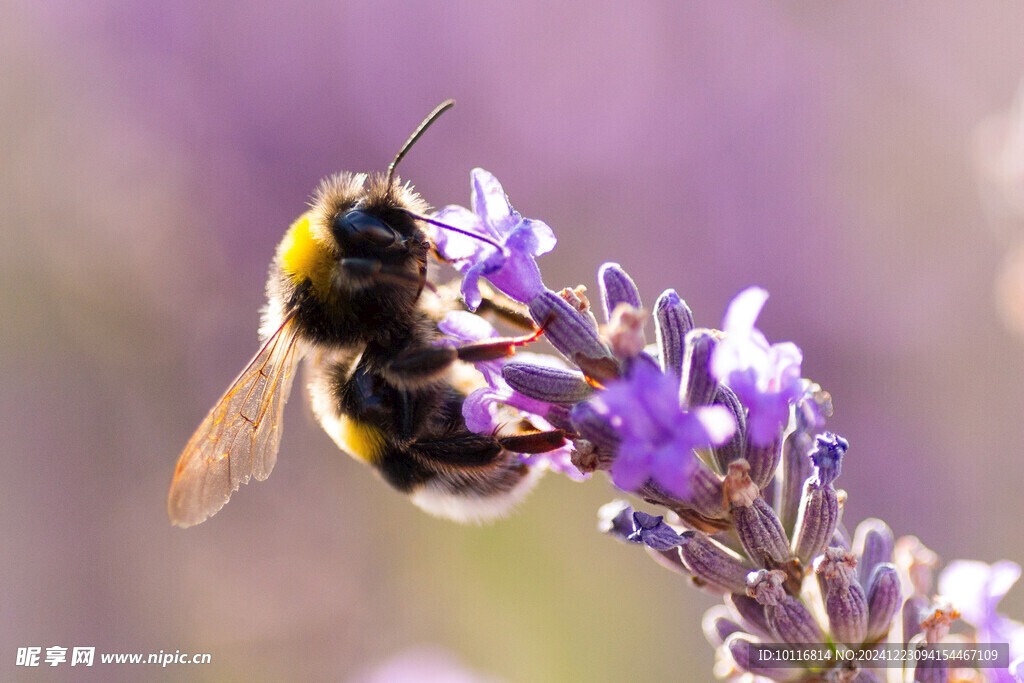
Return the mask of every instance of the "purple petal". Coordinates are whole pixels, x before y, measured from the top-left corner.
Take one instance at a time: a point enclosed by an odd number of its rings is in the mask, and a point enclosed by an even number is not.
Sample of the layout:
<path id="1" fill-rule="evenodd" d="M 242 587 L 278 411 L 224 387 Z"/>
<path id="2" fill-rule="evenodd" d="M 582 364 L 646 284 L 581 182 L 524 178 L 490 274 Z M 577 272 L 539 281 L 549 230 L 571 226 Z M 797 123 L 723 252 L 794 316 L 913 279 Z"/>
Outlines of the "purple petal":
<path id="1" fill-rule="evenodd" d="M 553 232 L 547 224 L 539 220 L 531 219 L 522 219 L 509 235 L 506 241 L 506 246 L 512 250 L 519 251 L 535 257 L 549 252 L 553 249 L 557 242 Z"/>
<path id="2" fill-rule="evenodd" d="M 472 257 L 483 248 L 494 249 L 484 242 L 466 235 L 437 226 L 431 225 L 432 238 L 439 252 L 445 259 L 453 262 Z M 464 207 L 455 205 L 449 205 L 434 213 L 433 218 L 438 221 L 457 228 L 480 234 L 484 233 L 483 223 L 476 215 Z"/>
<path id="3" fill-rule="evenodd" d="M 736 422 L 730 410 L 722 405 L 716 405 L 696 408 L 693 413 L 699 421 L 712 445 L 721 445 L 730 439 L 736 430 Z"/>
<path id="4" fill-rule="evenodd" d="M 492 411 L 492 407 L 495 403 L 495 394 L 491 388 L 482 388 L 471 393 L 464 401 L 462 411 L 467 429 L 476 433 L 490 433 L 497 427 Z"/>
<path id="5" fill-rule="evenodd" d="M 760 394 L 754 393 L 745 395 L 737 391 L 749 409 L 749 413 L 747 421 L 748 439 L 754 445 L 765 446 L 770 444 L 777 438 L 788 421 L 789 413 L 788 397 L 781 394 Z"/>
<path id="6" fill-rule="evenodd" d="M 483 223 L 487 232 L 493 237 L 499 237 L 503 234 L 500 229 L 506 226 L 510 218 L 515 214 L 501 185 L 493 174 L 481 168 L 474 168 L 471 172 L 471 182 L 472 186 L 471 203 L 473 212 L 478 216 Z"/>
<path id="7" fill-rule="evenodd" d="M 995 619 L 995 609 L 999 601 L 1020 577 L 1021 569 L 1016 563 L 1004 560 L 991 565 L 978 561 L 958 560 L 949 563 L 939 578 L 939 590 L 942 595 L 950 600 L 963 616 L 964 620 L 980 628 L 988 627 Z"/>
<path id="8" fill-rule="evenodd" d="M 624 501 L 618 500 L 602 505 L 598 512 L 599 521 L 598 526 L 599 531 L 613 536 L 622 541 L 628 541 L 630 536 L 634 533 L 635 527 L 632 508 Z"/>
<path id="9" fill-rule="evenodd" d="M 678 444 L 670 443 L 655 451 L 652 455 L 652 461 L 651 474 L 658 484 L 671 494 L 682 499 L 688 498 L 691 492 L 690 478 L 696 468 L 697 462 L 695 457 L 689 449 L 680 449 Z"/>
<path id="10" fill-rule="evenodd" d="M 634 491 L 640 488 L 649 478 L 648 467 L 648 460 L 645 450 L 637 447 L 625 441 L 620 447 L 616 458 L 612 466 L 611 473 L 612 481 L 616 486 L 625 491 Z"/>
<path id="11" fill-rule="evenodd" d="M 476 266 L 472 266 L 464 272 L 460 290 L 467 306 L 471 311 L 475 311 L 482 302 L 482 296 L 479 289 L 478 281 L 481 273 L 482 267 Z"/>
<path id="12" fill-rule="evenodd" d="M 446 335 L 460 342 L 474 342 L 499 336 L 498 332 L 488 321 L 481 317 L 466 311 L 451 311 L 438 325 L 439 330 Z"/>
<path id="13" fill-rule="evenodd" d="M 1024 683 L 1024 655 L 1012 661 L 1008 669 L 1011 674 L 1018 683 Z"/>
<path id="14" fill-rule="evenodd" d="M 523 462 L 532 466 L 542 466 L 549 470 L 566 476 L 575 481 L 585 481 L 592 475 L 580 472 L 571 462 L 572 446 L 567 446 L 545 453 L 519 456 Z"/>
<path id="15" fill-rule="evenodd" d="M 627 539 L 632 541 L 639 540 L 654 550 L 666 551 L 679 546 L 683 541 L 682 537 L 664 522 L 662 516 L 654 516 L 638 511 L 633 513 L 634 523 L 637 528 Z"/>
<path id="16" fill-rule="evenodd" d="M 723 331 L 729 334 L 734 334 L 746 336 L 754 329 L 756 321 L 769 296 L 767 291 L 759 287 L 749 287 L 736 296 L 728 306 L 723 323 Z"/>
<path id="17" fill-rule="evenodd" d="M 486 272 L 486 277 L 495 287 L 515 300 L 524 303 L 528 303 L 538 295 L 543 292 L 545 288 L 542 281 L 540 271 L 532 256 L 525 252 L 511 249 L 508 258 L 499 263 L 499 267 L 492 272 Z M 497 259 L 488 259 L 488 264 L 492 266 Z"/>

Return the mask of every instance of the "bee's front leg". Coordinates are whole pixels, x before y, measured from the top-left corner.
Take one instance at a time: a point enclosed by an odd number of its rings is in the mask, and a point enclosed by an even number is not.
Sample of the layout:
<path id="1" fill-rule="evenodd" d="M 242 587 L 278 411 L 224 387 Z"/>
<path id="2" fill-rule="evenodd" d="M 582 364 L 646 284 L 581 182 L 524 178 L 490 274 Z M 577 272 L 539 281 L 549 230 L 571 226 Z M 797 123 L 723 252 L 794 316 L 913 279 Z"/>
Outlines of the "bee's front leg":
<path id="1" fill-rule="evenodd" d="M 470 363 L 499 359 L 513 354 L 516 347 L 525 345 L 537 339 L 543 333 L 539 328 L 533 334 L 521 337 L 497 337 L 455 346 L 422 346 L 406 349 L 391 357 L 382 368 L 384 377 L 394 385 L 405 388 L 416 387 L 439 377 L 458 359 Z"/>
<path id="2" fill-rule="evenodd" d="M 406 349 L 391 357 L 381 368 L 383 377 L 391 384 L 397 387 L 406 389 L 418 387 L 437 379 L 459 358 L 457 349 L 450 346 L 418 346 Z"/>

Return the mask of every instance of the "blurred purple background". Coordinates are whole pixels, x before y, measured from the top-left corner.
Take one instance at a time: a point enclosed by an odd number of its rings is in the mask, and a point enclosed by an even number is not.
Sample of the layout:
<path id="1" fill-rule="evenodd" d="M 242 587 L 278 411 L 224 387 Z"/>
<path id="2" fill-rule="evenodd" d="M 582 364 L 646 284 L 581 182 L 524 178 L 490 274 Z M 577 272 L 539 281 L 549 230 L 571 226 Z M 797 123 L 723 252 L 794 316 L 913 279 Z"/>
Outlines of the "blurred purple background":
<path id="1" fill-rule="evenodd" d="M 994 2 L 974 8 L 928 3 L 515 3 L 339 3 L 315 10 L 276 2 L 246 8 L 210 3 L 12 3 L 0 28 L 0 192 L 5 224 L 0 234 L 1 415 L 0 677 L 12 678 L 17 647 L 95 645 L 98 652 L 210 652 L 212 666 L 152 668 L 94 666 L 86 678 L 345 680 L 407 651 L 446 651 L 472 671 L 506 680 L 711 679 L 712 651 L 700 634 L 699 617 L 714 600 L 594 530 L 596 508 L 616 495 L 603 478 L 578 485 L 550 475 L 514 518 L 489 528 L 463 528 L 425 516 L 336 449 L 314 422 L 299 386 L 288 409 L 280 460 L 269 482 L 245 487 L 216 518 L 188 532 L 170 527 L 163 505 L 174 461 L 200 419 L 252 354 L 265 274 L 275 244 L 321 177 L 337 170 L 382 170 L 420 117 L 447 96 L 459 102 L 404 160 L 401 170 L 434 205 L 468 202 L 470 168 L 481 165 L 499 176 L 519 211 L 553 225 L 561 242 L 540 264 L 550 287 L 593 283 L 599 263 L 616 259 L 636 278 L 647 301 L 675 286 L 703 325 L 718 325 L 728 299 L 750 283 L 772 292 L 761 326 L 772 340 L 792 339 L 805 351 L 805 372 L 834 394 L 834 427 L 852 443 L 840 483 L 849 493 L 845 522 L 879 515 L 899 534 L 914 533 L 942 556 L 1024 562 L 1021 454 L 1024 437 L 1024 341 L 997 308 L 996 281 L 1024 238 L 1024 223 L 985 182 L 986 151 L 1002 150 L 998 113 L 1008 111 L 1024 69 L 1024 5 Z M 1024 589 L 1017 587 L 1003 608 L 1024 617 Z M 82 679 L 66 665 L 46 673 Z M 1002 293 L 1024 291 L 1003 276 Z M 994 124 L 979 149 L 981 122 Z"/>

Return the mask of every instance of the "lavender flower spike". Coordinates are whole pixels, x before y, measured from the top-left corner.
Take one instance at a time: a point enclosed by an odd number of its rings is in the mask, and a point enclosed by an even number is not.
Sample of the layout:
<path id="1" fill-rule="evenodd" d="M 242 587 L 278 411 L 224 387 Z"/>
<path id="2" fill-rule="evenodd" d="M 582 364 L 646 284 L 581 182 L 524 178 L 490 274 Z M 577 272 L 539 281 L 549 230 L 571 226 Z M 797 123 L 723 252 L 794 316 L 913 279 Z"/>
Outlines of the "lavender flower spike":
<path id="1" fill-rule="evenodd" d="M 455 232 L 436 228 L 432 237 L 439 253 L 463 274 L 462 291 L 468 307 L 474 311 L 480 304 L 482 299 L 477 282 L 480 277 L 485 277 L 497 288 L 517 301 L 528 303 L 545 289 L 535 258 L 552 250 L 557 242 L 551 228 L 539 220 L 525 219 L 513 209 L 501 185 L 492 174 L 480 168 L 471 170 L 471 210 L 450 204 L 434 214 L 433 219 L 465 231 L 482 235 L 502 246 L 501 251 L 489 243 Z"/>
<path id="2" fill-rule="evenodd" d="M 748 438 L 752 444 L 768 445 L 777 438 L 788 423 L 790 411 L 789 405 L 803 395 L 801 375 L 802 354 L 799 348 L 789 342 L 770 345 L 765 337 L 754 325 L 768 297 L 767 291 L 753 286 L 738 294 L 730 304 L 723 322 L 724 339 L 717 345 L 711 360 L 711 373 L 734 390 L 748 410 Z"/>

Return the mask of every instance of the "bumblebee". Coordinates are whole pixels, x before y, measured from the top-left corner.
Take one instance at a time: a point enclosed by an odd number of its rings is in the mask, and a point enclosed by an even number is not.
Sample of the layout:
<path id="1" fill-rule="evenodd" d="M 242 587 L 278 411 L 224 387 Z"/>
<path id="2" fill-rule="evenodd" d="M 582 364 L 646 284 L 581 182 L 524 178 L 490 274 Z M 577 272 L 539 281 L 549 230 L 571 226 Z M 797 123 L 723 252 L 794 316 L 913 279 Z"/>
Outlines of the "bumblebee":
<path id="1" fill-rule="evenodd" d="M 438 344 L 437 316 L 451 305 L 427 280 L 428 255 L 436 253 L 426 231 L 428 205 L 410 185 L 399 182 L 393 171 L 408 150 L 437 117 L 454 104 L 450 99 L 437 107 L 415 130 L 383 174 L 341 173 L 322 181 L 307 211 L 287 229 L 271 263 L 260 330 L 263 346 L 198 427 L 177 462 L 167 502 L 171 522 L 184 528 L 200 523 L 223 507 L 233 492 L 252 477 L 264 481 L 274 467 L 281 438 L 281 419 L 299 358 L 306 358 L 312 411 L 339 448 L 376 469 L 384 480 L 430 513 L 460 521 L 485 521 L 506 513 L 530 489 L 538 474 L 511 452 L 543 452 L 563 443 L 559 433 L 480 435 L 467 430 L 461 410 L 468 388 L 459 380 L 461 361 L 503 356 L 535 336 L 494 340 L 457 347 Z M 505 303 L 492 306 L 514 320 L 517 314 Z"/>

